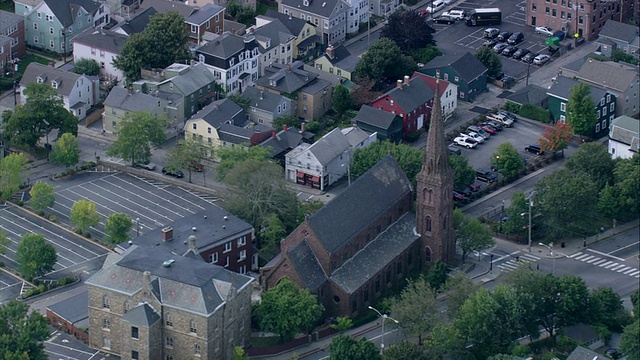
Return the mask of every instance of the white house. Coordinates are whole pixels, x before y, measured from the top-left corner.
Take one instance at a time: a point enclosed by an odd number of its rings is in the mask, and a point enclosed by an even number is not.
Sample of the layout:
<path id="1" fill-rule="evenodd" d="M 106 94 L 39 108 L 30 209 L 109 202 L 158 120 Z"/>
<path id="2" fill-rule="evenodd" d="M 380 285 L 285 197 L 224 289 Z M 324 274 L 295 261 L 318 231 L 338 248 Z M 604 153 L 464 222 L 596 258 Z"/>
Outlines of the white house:
<path id="1" fill-rule="evenodd" d="M 296 38 L 279 19 L 276 19 L 258 27 L 254 31 L 256 39 L 260 46 L 261 59 L 260 64 L 260 76 L 264 75 L 264 68 L 273 63 L 288 64 L 292 64 L 293 56 L 294 41 Z"/>
<path id="2" fill-rule="evenodd" d="M 344 0 L 350 5 L 349 11 L 347 14 L 347 33 L 356 33 L 359 29 L 360 24 L 368 22 L 370 14 L 369 8 L 370 10 L 369 0 Z"/>
<path id="3" fill-rule="evenodd" d="M 101 71 L 100 75 L 105 78 L 121 80 L 124 78 L 124 73 L 113 65 L 113 60 L 118 56 L 128 37 L 124 35 L 108 30 L 101 30 L 89 29 L 72 40 L 73 50 L 74 62 L 84 58 L 93 60 L 100 65 Z"/>
<path id="4" fill-rule="evenodd" d="M 96 102 L 96 97 L 98 93 L 98 79 L 58 69 L 34 62 L 28 65 L 20 82 L 20 93 L 22 104 L 27 100 L 23 90 L 31 83 L 41 83 L 48 84 L 57 91 L 58 95 L 62 98 L 65 108 L 80 120 L 84 119 L 88 111 Z"/>
<path id="5" fill-rule="evenodd" d="M 610 125 L 609 134 L 608 149 L 613 158 L 629 158 L 638 153 L 640 142 L 640 120 L 624 115 L 613 119 Z"/>

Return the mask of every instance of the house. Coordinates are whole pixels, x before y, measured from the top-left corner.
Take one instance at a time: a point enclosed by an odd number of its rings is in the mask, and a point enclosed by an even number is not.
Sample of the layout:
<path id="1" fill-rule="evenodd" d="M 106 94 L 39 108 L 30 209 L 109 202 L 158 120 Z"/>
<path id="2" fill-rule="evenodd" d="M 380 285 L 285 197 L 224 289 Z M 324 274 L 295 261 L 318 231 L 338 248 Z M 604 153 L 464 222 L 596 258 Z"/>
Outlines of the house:
<path id="1" fill-rule="evenodd" d="M 614 119 L 610 124 L 609 133 L 608 149 L 613 158 L 630 158 L 639 153 L 640 141 L 640 120 L 623 115 Z"/>
<path id="2" fill-rule="evenodd" d="M 504 99 L 518 105 L 528 104 L 532 104 L 544 109 L 548 109 L 548 100 L 547 89 L 541 87 L 536 85 L 530 84 L 520 89 L 509 95 Z"/>
<path id="3" fill-rule="evenodd" d="M 184 3 L 191 6 L 201 6 L 204 4 L 209 4 L 209 3 L 221 6 L 226 8 L 229 0 L 185 0 Z M 257 7 L 257 0 L 233 0 L 243 6 L 249 6 L 255 11 Z"/>
<path id="4" fill-rule="evenodd" d="M 616 96 L 605 89 L 597 86 L 590 85 L 590 96 L 595 106 L 596 112 L 596 123 L 590 137 L 597 138 L 608 135 L 610 122 L 615 118 Z M 570 97 L 571 89 L 581 83 L 576 80 L 563 77 L 558 77 L 547 92 L 549 99 L 549 110 L 553 122 L 559 121 L 566 122 L 567 112 L 567 107 Z"/>
<path id="5" fill-rule="evenodd" d="M 360 25 L 368 23 L 370 15 L 369 1 L 365 0 L 345 0 L 349 7 L 349 11 L 347 14 L 347 33 L 352 34 L 357 33 L 360 29 Z"/>
<path id="6" fill-rule="evenodd" d="M 258 43 L 253 36 L 241 36 L 226 32 L 204 45 L 196 49 L 196 56 L 199 62 L 205 66 L 212 73 L 218 84 L 229 94 L 241 92 L 253 85 L 258 78 L 259 70 L 259 60 L 260 52 Z"/>
<path id="7" fill-rule="evenodd" d="M 567 358 L 567 360 L 608 360 L 609 358 L 604 355 L 598 353 L 594 351 L 581 346 L 577 346 L 571 353 Z"/>
<path id="8" fill-rule="evenodd" d="M 23 105 L 26 101 L 26 96 L 23 92 L 29 83 L 38 83 L 49 84 L 52 88 L 56 89 L 58 95 L 62 98 L 64 108 L 73 114 L 80 120 L 84 119 L 88 110 L 96 104 L 98 92 L 98 83 L 97 79 L 58 69 L 35 62 L 31 62 L 27 67 L 20 81 L 20 100 Z"/>
<path id="9" fill-rule="evenodd" d="M 261 90 L 254 87 L 249 87 L 241 94 L 242 98 L 247 99 L 249 103 L 249 107 L 247 111 L 250 120 L 256 124 L 260 124 L 272 127 L 275 119 L 288 116 L 293 113 L 292 100 L 284 96 L 267 91 Z"/>
<path id="10" fill-rule="evenodd" d="M 113 65 L 113 60 L 118 56 L 128 37 L 112 31 L 106 30 L 87 29 L 87 30 L 72 40 L 74 63 L 81 59 L 89 59 L 95 61 L 100 67 L 100 73 L 101 77 L 112 80 L 122 80 L 124 77 L 124 73 Z"/>
<path id="11" fill-rule="evenodd" d="M 417 177 L 415 214 L 412 210 L 413 186 L 394 159 L 389 154 L 353 182 L 346 190 L 309 217 L 280 243 L 280 253 L 260 270 L 260 284 L 265 290 L 274 286 L 285 277 L 316 295 L 329 314 L 353 317 L 369 311 L 368 307 L 389 294 L 391 289 L 398 288 L 408 274 L 427 268 L 438 260 L 449 264 L 455 262 L 455 232 L 452 225 L 453 211 L 453 171 L 449 163 L 438 91 L 436 90 L 433 113 L 422 168 Z"/>
<path id="12" fill-rule="evenodd" d="M 65 300 L 52 304 L 46 308 L 46 316 L 49 322 L 53 327 L 72 335 L 83 342 L 88 343 L 89 337 L 87 330 L 89 328 L 88 305 L 88 292 L 84 291 Z"/>
<path id="13" fill-rule="evenodd" d="M 285 164 L 285 155 L 306 140 L 308 134 L 304 131 L 304 122 L 299 130 L 294 127 L 289 128 L 289 127 L 285 125 L 282 130 L 276 133 L 274 129 L 272 132 L 272 136 L 260 143 L 259 146 L 267 148 L 272 158 L 284 166 Z"/>
<path id="14" fill-rule="evenodd" d="M 388 140 L 399 144 L 403 137 L 402 131 L 403 127 L 402 119 L 399 115 L 371 107 L 367 105 L 363 105 L 353 120 L 359 128 L 367 132 L 376 133 L 378 140 L 384 141 Z"/>
<path id="15" fill-rule="evenodd" d="M 43 0 L 14 0 L 14 12 L 19 15 L 23 16 L 23 17 L 29 14 L 36 6 L 40 4 Z"/>
<path id="16" fill-rule="evenodd" d="M 390 16 L 398 10 L 402 6 L 403 2 L 400 0 L 370 0 L 370 9 L 372 14 L 381 17 L 386 18 Z"/>
<path id="17" fill-rule="evenodd" d="M 602 87 L 606 89 L 617 97 L 616 110 L 616 116 L 625 115 L 633 117 L 640 113 L 638 93 L 640 85 L 640 77 L 636 67 L 623 63 L 619 63 L 608 61 L 602 62 L 589 58 L 583 58 L 561 67 L 560 72 L 563 77 L 574 78 L 589 84 Z"/>
<path id="18" fill-rule="evenodd" d="M 327 72 L 343 79 L 352 80 L 352 74 L 355 70 L 355 68 L 360 59 L 360 58 L 351 54 L 343 44 L 335 48 L 330 44 L 323 55 L 314 61 L 314 67 L 322 71 Z"/>
<path id="19" fill-rule="evenodd" d="M 172 253 L 161 248 L 131 246 L 122 254 L 110 253 L 101 269 L 86 281 L 89 297 L 89 347 L 128 359 L 181 359 L 187 357 L 210 359 L 227 359 L 232 357 L 234 347 L 248 345 L 251 329 L 251 302 L 252 278 L 203 261 L 197 254 L 196 233 L 188 240 L 190 249 L 182 254 Z"/>
<path id="20" fill-rule="evenodd" d="M 140 7 L 142 0 L 106 0 L 106 3 L 109 7 L 111 11 L 111 17 L 118 21 L 125 20 L 130 20 L 134 16 L 136 12 Z"/>
<path id="21" fill-rule="evenodd" d="M 256 25 L 259 26 L 264 22 L 272 21 L 274 19 L 280 20 L 295 37 L 293 48 L 293 59 L 305 62 L 309 61 L 318 56 L 323 50 L 321 39 L 316 33 L 316 26 L 302 19 L 298 18 L 269 9 L 265 15 L 256 16 Z"/>
<path id="22" fill-rule="evenodd" d="M 487 75 L 488 69 L 475 56 L 468 52 L 461 55 L 445 55 L 436 57 L 423 68 L 419 70 L 420 73 L 435 77 L 437 76 L 458 86 L 458 97 L 469 102 L 473 102 L 478 93 L 482 92 L 487 90 Z"/>
<path id="23" fill-rule="evenodd" d="M 561 332 L 570 339 L 586 347 L 591 350 L 595 350 L 605 345 L 605 340 L 603 336 L 599 334 L 598 330 L 592 326 L 586 324 L 580 323 L 574 325 L 568 326 L 562 329 Z"/>
<path id="24" fill-rule="evenodd" d="M 247 32 L 247 27 L 245 24 L 230 20 L 226 19 L 224 19 L 224 26 L 225 32 L 229 32 L 236 35 L 240 35 L 241 36 L 246 34 Z"/>
<path id="25" fill-rule="evenodd" d="M 264 75 L 264 68 L 272 63 L 289 64 L 293 61 L 293 51 L 295 36 L 277 18 L 259 27 L 255 28 L 254 32 L 256 40 L 260 45 L 261 61 L 259 62 L 260 70 L 260 76 Z"/>
<path id="26" fill-rule="evenodd" d="M 402 118 L 403 122 L 403 139 L 410 133 L 421 130 L 424 126 L 427 119 L 429 119 L 434 98 L 434 93 L 421 78 L 410 79 L 409 76 L 405 76 L 403 80 L 397 80 L 397 86 L 371 103 L 371 107 L 388 112 L 392 114 L 396 114 Z"/>
<path id="27" fill-rule="evenodd" d="M 17 14 L 8 12 L 0 9 L 0 38 L 6 37 L 9 38 L 9 47 L 0 54 L 0 67 L 12 60 L 23 58 L 26 54 L 25 29 L 25 24 L 24 17 Z"/>
<path id="28" fill-rule="evenodd" d="M 442 110 L 444 118 L 446 119 L 453 115 L 453 113 L 457 107 L 457 93 L 458 95 L 457 85 L 445 80 L 439 80 L 435 77 L 423 74 L 416 71 L 412 76 L 412 78 L 419 77 L 428 85 L 431 90 L 435 92 L 436 86 L 440 87 Z"/>
<path id="29" fill-rule="evenodd" d="M 640 38 L 638 26 L 616 21 L 607 21 L 599 32 L 597 43 L 600 44 L 600 52 L 607 57 L 611 57 L 612 51 L 614 49 L 620 50 L 627 54 L 633 55 L 636 59 L 639 58 Z"/>
<path id="30" fill-rule="evenodd" d="M 295 18 L 299 18 L 315 25 L 317 34 L 320 38 L 322 43 L 326 46 L 330 44 L 337 45 L 345 42 L 347 31 L 347 19 L 350 8 L 348 3 L 343 0 L 283 0 L 278 3 L 278 12 Z"/>
<path id="31" fill-rule="evenodd" d="M 209 3 L 199 8 L 186 5 L 181 2 L 177 2 L 169 0 L 145 0 L 141 5 L 142 9 L 153 8 L 158 12 L 162 14 L 171 11 L 178 12 L 184 19 L 188 34 L 191 41 L 200 46 L 206 33 L 221 34 L 224 32 L 224 16 L 225 8 L 221 6 Z"/>
<path id="32" fill-rule="evenodd" d="M 76 36 L 89 28 L 99 27 L 109 22 L 110 10 L 108 6 L 91 0 L 42 0 L 39 4 L 35 5 L 29 12 L 25 14 L 26 42 L 28 46 L 63 54 L 72 52 L 71 40 Z M 20 14 L 22 10 L 15 12 Z"/>
<path id="33" fill-rule="evenodd" d="M 134 34 L 143 32 L 149 23 L 152 16 L 158 13 L 154 8 L 147 8 L 136 12 L 132 17 L 117 25 L 110 30 L 128 36 Z"/>
<path id="34" fill-rule="evenodd" d="M 180 107 L 180 103 L 183 99 L 180 95 L 162 92 L 162 93 L 147 94 L 116 86 L 110 92 L 104 102 L 103 125 L 103 130 L 108 133 L 115 133 L 121 122 L 129 115 L 136 112 L 143 112 L 155 116 L 163 116 L 170 119 L 170 123 L 166 125 L 165 130 L 168 140 L 178 135 L 178 130 L 182 128 L 182 123 L 179 123 L 176 118 L 170 116 L 175 113 L 174 109 Z"/>
<path id="35" fill-rule="evenodd" d="M 176 107 L 169 117 L 180 124 L 197 112 L 210 102 L 212 98 L 217 97 L 217 93 L 214 75 L 209 70 L 206 66 L 200 63 L 196 63 L 191 65 L 181 64 L 173 64 L 162 71 L 158 72 L 157 71 L 149 72 L 143 69 L 142 73 L 143 79 L 137 81 L 132 84 L 133 90 L 148 94 L 153 93 L 161 94 L 162 93 L 180 95 L 181 99 L 178 103 L 181 107 Z"/>
<path id="36" fill-rule="evenodd" d="M 317 120 L 327 112 L 332 106 L 332 100 L 334 85 L 330 82 L 320 78 L 317 73 L 304 69 L 304 63 L 297 61 L 292 64 L 285 65 L 274 63 L 264 68 L 265 74 L 256 81 L 256 88 L 269 91 L 294 99 L 294 111 L 298 116 L 307 120 Z"/>
<path id="37" fill-rule="evenodd" d="M 0 70 L 4 70 L 5 66 L 9 66 L 13 63 L 11 56 L 11 38 L 4 36 L 0 36 Z"/>
<path id="38" fill-rule="evenodd" d="M 604 0 L 594 0 L 582 2 L 575 1 L 575 5 L 570 1 L 562 1 L 548 2 L 545 0 L 531 0 L 527 2 L 526 11 L 526 24 L 532 26 L 547 26 L 555 29 L 564 31 L 572 36 L 577 33 L 579 37 L 583 37 L 588 41 L 595 39 L 605 23 L 609 19 L 620 19 L 621 6 L 616 2 Z"/>

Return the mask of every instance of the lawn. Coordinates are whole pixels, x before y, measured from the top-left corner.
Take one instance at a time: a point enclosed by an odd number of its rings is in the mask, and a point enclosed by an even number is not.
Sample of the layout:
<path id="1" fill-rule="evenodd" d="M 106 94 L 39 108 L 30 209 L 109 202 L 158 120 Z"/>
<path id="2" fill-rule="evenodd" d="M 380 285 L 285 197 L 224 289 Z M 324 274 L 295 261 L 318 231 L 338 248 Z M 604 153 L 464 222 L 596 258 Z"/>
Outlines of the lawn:
<path id="1" fill-rule="evenodd" d="M 272 9 L 276 11 L 278 10 L 277 6 L 270 6 L 264 3 L 260 2 L 257 4 L 256 15 L 264 15 L 267 11 L 268 9 Z"/>
<path id="2" fill-rule="evenodd" d="M 13 80 L 19 80 L 22 76 L 25 70 L 29 63 L 33 62 L 37 62 L 45 65 L 49 65 L 49 60 L 35 55 L 28 55 L 19 61 L 19 66 L 18 71 L 12 77 L 8 77 L 0 78 L 0 91 L 10 90 L 13 86 Z M 0 4 L 4 4 L 2 1 Z"/>
<path id="3" fill-rule="evenodd" d="M 0 10 L 4 10 L 13 13 L 14 11 L 14 5 L 13 1 L 9 0 L 0 0 Z"/>

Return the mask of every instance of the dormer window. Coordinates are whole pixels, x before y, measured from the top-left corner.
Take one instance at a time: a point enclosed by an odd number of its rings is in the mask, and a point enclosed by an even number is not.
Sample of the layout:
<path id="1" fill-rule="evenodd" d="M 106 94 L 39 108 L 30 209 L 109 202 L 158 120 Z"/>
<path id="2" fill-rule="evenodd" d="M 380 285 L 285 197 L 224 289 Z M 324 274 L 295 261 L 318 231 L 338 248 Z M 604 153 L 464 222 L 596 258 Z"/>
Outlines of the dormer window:
<path id="1" fill-rule="evenodd" d="M 59 88 L 58 87 L 58 82 L 54 80 L 54 81 L 51 82 L 51 86 L 55 89 Z"/>
<path id="2" fill-rule="evenodd" d="M 44 78 L 39 76 L 37 78 L 37 83 L 44 83 Z"/>
<path id="3" fill-rule="evenodd" d="M 308 7 L 309 5 L 309 1 L 307 0 L 303 0 L 303 5 Z"/>
<path id="4" fill-rule="evenodd" d="M 199 62 L 204 63 L 205 63 L 205 56 L 201 54 L 199 54 Z"/>
<path id="5" fill-rule="evenodd" d="M 235 63 L 234 59 L 230 59 L 229 65 L 231 66 L 229 67 L 233 67 Z"/>

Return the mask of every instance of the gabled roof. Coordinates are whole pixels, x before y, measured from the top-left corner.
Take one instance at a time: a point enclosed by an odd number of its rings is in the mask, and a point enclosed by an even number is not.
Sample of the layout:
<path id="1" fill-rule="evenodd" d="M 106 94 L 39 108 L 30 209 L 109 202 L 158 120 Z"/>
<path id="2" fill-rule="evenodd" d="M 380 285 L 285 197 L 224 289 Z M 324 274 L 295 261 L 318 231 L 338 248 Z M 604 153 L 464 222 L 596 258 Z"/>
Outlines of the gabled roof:
<path id="1" fill-rule="evenodd" d="M 301 32 L 307 23 L 315 28 L 315 26 L 299 18 L 293 17 L 289 14 L 289 15 L 277 12 L 277 11 L 272 9 L 268 9 L 265 15 L 267 17 L 275 19 L 279 19 L 288 29 L 288 30 L 297 37 Z"/>
<path id="2" fill-rule="evenodd" d="M 353 120 L 357 122 L 361 122 L 367 124 L 383 129 L 389 129 L 394 119 L 398 117 L 399 119 L 399 116 L 367 105 L 363 105 L 356 116 Z"/>
<path id="3" fill-rule="evenodd" d="M 190 15 L 196 11 L 196 8 L 183 4 L 184 3 L 168 0 L 144 0 L 140 6 L 145 9 L 152 7 L 159 13 L 165 13 L 171 11 L 175 11 L 179 13 L 186 20 Z"/>
<path id="4" fill-rule="evenodd" d="M 640 120 L 629 117 L 629 116 L 624 115 L 613 119 L 610 125 L 610 133 L 609 137 L 613 140 L 625 144 L 630 145 L 632 151 L 638 151 L 638 144 L 640 137 Z"/>
<path id="5" fill-rule="evenodd" d="M 580 84 L 581 82 L 576 80 L 560 76 L 556 80 L 553 84 L 548 90 L 548 94 L 568 101 L 571 93 L 571 88 Z M 590 85 L 590 96 L 596 106 L 600 101 L 606 94 L 607 90 L 597 86 Z"/>
<path id="6" fill-rule="evenodd" d="M 384 95 L 389 96 L 406 112 L 409 113 L 434 98 L 435 93 L 429 87 L 421 78 L 415 77 L 417 78 L 410 79 L 408 86 L 403 84 L 401 88 L 395 87 Z"/>
<path id="7" fill-rule="evenodd" d="M 159 114 L 163 112 L 163 108 L 159 106 L 159 99 L 151 95 L 140 92 L 129 92 L 129 90 L 119 86 L 115 86 L 110 92 L 103 104 L 107 106 L 132 112 L 142 111 L 154 114 Z"/>
<path id="8" fill-rule="evenodd" d="M 329 18 L 335 8 L 341 4 L 342 4 L 346 12 L 350 6 L 342 0 L 308 0 L 307 2 L 308 6 L 305 6 L 303 0 L 282 0 L 281 4 L 288 6 L 297 8 L 303 11 L 309 12 L 327 18 Z"/>
<path id="9" fill-rule="evenodd" d="M 224 11 L 224 8 L 218 5 L 212 3 L 208 3 L 191 13 L 185 20 L 187 22 L 191 24 L 200 25 L 204 23 L 216 15 Z"/>
<path id="10" fill-rule="evenodd" d="M 47 307 L 47 310 L 49 310 L 72 324 L 76 324 L 80 321 L 88 318 L 88 292 L 84 291 L 65 300 L 58 302 Z"/>
<path id="11" fill-rule="evenodd" d="M 85 31 L 74 38 L 72 42 L 86 45 L 95 48 L 104 50 L 114 54 L 119 54 L 124 44 L 128 38 L 126 35 L 107 30 L 97 30 L 93 28 L 90 28 Z"/>
<path id="12" fill-rule="evenodd" d="M 333 65 L 338 68 L 349 72 L 353 72 L 356 66 L 360 59 L 359 57 L 352 55 L 344 45 L 341 45 L 333 49 L 333 57 L 329 56 L 328 51 L 322 56 L 325 58 Z"/>
<path id="13" fill-rule="evenodd" d="M 418 77 L 422 79 L 427 85 L 431 90 L 435 92 L 436 88 L 436 77 L 421 73 L 417 71 L 416 70 L 412 76 L 412 78 Z M 442 79 L 438 79 L 440 88 L 440 93 L 441 97 L 444 93 L 443 89 L 444 91 L 450 84 L 451 83 L 447 81 Z"/>
<path id="14" fill-rule="evenodd" d="M 136 14 L 132 19 L 120 24 L 117 28 L 121 29 L 125 34 L 130 35 L 143 32 L 149 23 L 152 16 L 158 13 L 155 8 L 146 8 Z"/>
<path id="15" fill-rule="evenodd" d="M 266 126 L 260 124 L 247 128 L 240 126 L 233 125 L 228 123 L 223 123 L 218 128 L 218 135 L 221 141 L 233 144 L 239 144 L 248 143 L 255 146 L 257 142 L 263 139 L 254 140 L 254 135 L 266 134 L 265 135 L 271 132 L 272 129 Z"/>
<path id="16" fill-rule="evenodd" d="M 188 121 L 203 119 L 213 127 L 218 128 L 223 124 L 227 122 L 234 124 L 238 121 L 238 124 L 243 124 L 246 117 L 243 108 L 239 106 L 229 99 L 225 98 L 220 100 L 215 101 L 205 107 L 192 116 Z"/>
<path id="17" fill-rule="evenodd" d="M 94 14 L 96 10 L 98 10 L 101 4 L 92 0 L 43 0 L 59 21 L 65 28 L 75 23 L 75 19 L 80 9 L 83 9 L 90 14 Z"/>
<path id="18" fill-rule="evenodd" d="M 262 37 L 270 39 L 270 47 L 263 47 L 267 50 L 280 45 L 294 40 L 297 34 L 292 34 L 280 20 L 276 19 L 260 27 L 255 29 L 256 38 Z"/>
<path id="19" fill-rule="evenodd" d="M 437 69 L 449 66 L 463 79 L 468 82 L 472 81 L 488 71 L 485 65 L 473 55 L 468 52 L 462 54 L 443 55 L 435 58 L 419 71 L 426 74 L 425 70 L 432 69 Z"/>
<path id="20" fill-rule="evenodd" d="M 216 79 L 214 75 L 208 70 L 204 64 L 200 63 L 197 63 L 192 66 L 186 71 L 181 72 L 181 73 L 162 82 L 161 84 L 172 82 L 185 96 L 194 93 L 205 86 L 214 83 Z M 182 64 L 174 64 L 164 70 L 168 70 L 176 65 L 185 66 Z"/>
<path id="21" fill-rule="evenodd" d="M 2 10 L 0 10 L 0 34 L 3 34 L 7 29 L 24 20 L 24 17 L 13 13 Z"/>
<path id="22" fill-rule="evenodd" d="M 291 64 L 285 64 L 273 63 L 264 68 L 264 75 L 256 80 L 256 84 L 277 90 L 283 93 L 292 93 L 313 82 L 318 76 L 318 74 L 309 71 L 303 70 L 304 63 L 300 61 L 297 61 Z"/>
<path id="23" fill-rule="evenodd" d="M 339 128 L 335 128 L 310 146 L 309 145 L 308 151 L 312 153 L 320 163 L 325 166 L 345 152 L 349 150 L 349 144 L 346 137 L 340 130 Z"/>
<path id="24" fill-rule="evenodd" d="M 37 82 L 39 77 L 44 81 L 41 82 L 51 85 L 51 82 L 55 80 L 58 84 L 56 90 L 59 95 L 68 96 L 76 85 L 76 81 L 83 75 L 76 74 L 71 72 L 65 71 L 35 62 L 31 62 L 27 67 L 20 82 L 20 85 L 25 86 L 28 84 Z"/>
<path id="25" fill-rule="evenodd" d="M 268 149 L 272 157 L 294 148 L 301 144 L 303 137 L 301 133 L 298 129 L 294 127 L 289 127 L 291 128 L 281 130 L 258 145 Z"/>
<path id="26" fill-rule="evenodd" d="M 638 45 L 638 28 L 636 25 L 632 25 L 612 20 L 613 21 L 607 21 L 601 29 L 599 33 L 599 37 L 606 37 L 618 40 L 625 43 L 630 44 L 635 41 L 636 45 Z"/>
<path id="27" fill-rule="evenodd" d="M 362 230 L 363 224 L 370 224 L 387 211 L 391 205 L 396 203 L 401 198 L 412 192 L 411 183 L 393 157 L 387 155 L 364 174 L 357 178 L 344 192 L 308 218 L 308 224 L 314 231 L 323 247 L 328 251 L 333 253 L 347 243 Z"/>
<path id="28" fill-rule="evenodd" d="M 123 315 L 121 319 L 128 322 L 133 325 L 147 328 L 151 326 L 161 319 L 160 315 L 156 313 L 152 307 L 147 303 L 143 303 L 131 309 Z"/>
<path id="29" fill-rule="evenodd" d="M 354 148 L 359 145 L 363 142 L 370 137 L 370 134 L 357 127 L 354 126 L 350 127 L 341 129 L 341 131 L 346 138 L 348 143 L 351 148 Z"/>
<path id="30" fill-rule="evenodd" d="M 607 357 L 589 349 L 585 348 L 581 346 L 577 346 L 574 350 L 567 358 L 567 360 L 607 360 Z"/>
<path id="31" fill-rule="evenodd" d="M 239 52 L 243 51 L 245 48 L 245 37 L 226 32 L 211 41 L 197 49 L 197 51 L 206 54 L 223 59 L 227 59 L 232 57 Z"/>
<path id="32" fill-rule="evenodd" d="M 576 75 L 577 78 L 585 80 L 589 82 L 595 83 L 601 86 L 610 88 L 620 92 L 626 91 L 633 82 L 637 80 L 638 75 L 637 68 L 621 63 L 619 63 L 608 61 L 603 62 L 592 59 L 587 59 L 582 65 Z"/>
<path id="33" fill-rule="evenodd" d="M 547 91 L 548 90 L 536 85 L 531 84 L 520 89 L 506 97 L 506 99 L 515 103 L 520 104 L 524 104 L 528 103 L 533 104 L 539 104 L 545 101 L 548 98 Z"/>
<path id="34" fill-rule="evenodd" d="M 319 289 L 327 280 L 327 276 L 320 264 L 312 249 L 310 247 L 306 239 L 304 239 L 290 250 L 287 253 L 287 257 L 306 288 L 313 292 Z"/>
<path id="35" fill-rule="evenodd" d="M 249 106 L 252 107 L 274 113 L 275 114 L 279 105 L 286 103 L 291 104 L 290 100 L 284 96 L 267 91 L 258 89 L 254 87 L 247 87 L 241 95 L 241 97 L 249 100 Z"/>

